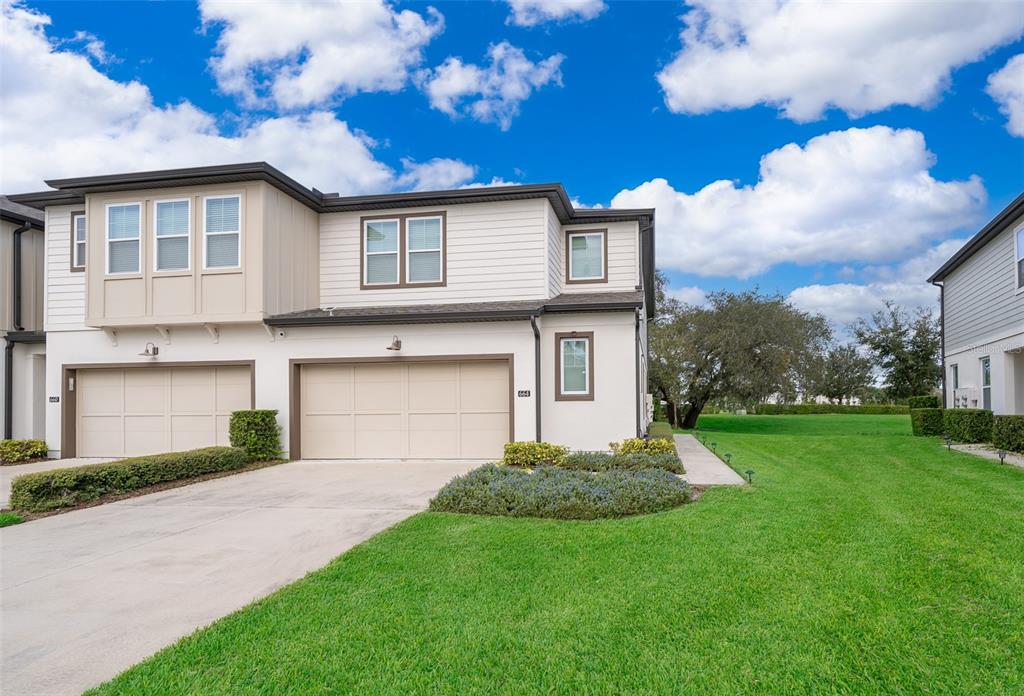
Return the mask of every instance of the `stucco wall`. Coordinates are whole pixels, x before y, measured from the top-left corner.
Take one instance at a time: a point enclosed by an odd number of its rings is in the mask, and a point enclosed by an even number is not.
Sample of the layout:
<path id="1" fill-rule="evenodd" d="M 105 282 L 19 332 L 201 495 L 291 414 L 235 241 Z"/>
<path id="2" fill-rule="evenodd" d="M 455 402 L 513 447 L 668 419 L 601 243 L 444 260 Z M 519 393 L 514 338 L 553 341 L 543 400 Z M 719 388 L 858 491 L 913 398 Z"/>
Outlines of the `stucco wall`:
<path id="1" fill-rule="evenodd" d="M 951 365 L 957 365 L 959 373 L 959 386 L 970 399 L 968 407 L 982 407 L 980 359 L 989 356 L 992 388 L 992 408 L 995 414 L 1013 414 L 1024 415 L 1024 326 L 1021 331 L 997 341 L 980 344 L 948 354 L 945 360 L 947 387 L 946 393 L 947 407 L 953 407 L 956 391 L 953 386 Z"/>

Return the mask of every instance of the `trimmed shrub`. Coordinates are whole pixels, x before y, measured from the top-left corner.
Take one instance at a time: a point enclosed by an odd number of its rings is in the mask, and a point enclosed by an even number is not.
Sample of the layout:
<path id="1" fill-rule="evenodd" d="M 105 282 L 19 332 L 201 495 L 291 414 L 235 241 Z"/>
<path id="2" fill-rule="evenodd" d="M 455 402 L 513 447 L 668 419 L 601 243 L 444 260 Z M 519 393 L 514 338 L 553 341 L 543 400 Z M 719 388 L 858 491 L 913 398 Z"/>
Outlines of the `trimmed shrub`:
<path id="1" fill-rule="evenodd" d="M 18 463 L 36 459 L 46 458 L 48 454 L 48 447 L 45 441 L 41 440 L 0 440 L 0 463 L 7 464 Z"/>
<path id="2" fill-rule="evenodd" d="M 508 466 L 518 466 L 530 468 L 546 464 L 553 465 L 558 465 L 567 453 L 566 447 L 545 442 L 525 441 L 506 443 L 504 447 L 502 463 Z"/>
<path id="3" fill-rule="evenodd" d="M 230 446 L 245 449 L 252 461 L 265 461 L 278 458 L 281 454 L 280 439 L 280 427 L 276 421 L 277 410 L 264 410 L 254 409 L 237 411 L 231 414 L 229 425 Z"/>
<path id="4" fill-rule="evenodd" d="M 1024 454 L 1024 415 L 996 415 L 993 421 L 993 432 L 992 443 L 996 448 Z"/>
<path id="5" fill-rule="evenodd" d="M 491 515 L 584 520 L 620 517 L 655 512 L 679 506 L 688 500 L 688 488 L 686 482 L 666 471 L 651 469 L 636 471 L 617 470 L 595 473 L 543 466 L 532 472 L 487 464 L 453 480 L 444 486 L 430 502 L 430 511 Z"/>
<path id="6" fill-rule="evenodd" d="M 911 408 L 910 413 L 913 434 L 916 436 L 941 436 L 944 431 L 944 423 L 942 409 L 938 408 Z"/>
<path id="7" fill-rule="evenodd" d="M 649 438 L 668 439 L 666 440 L 674 441 L 672 426 L 669 423 L 660 421 L 655 421 L 650 424 L 647 434 Z"/>
<path id="8" fill-rule="evenodd" d="M 561 461 L 559 466 L 568 469 L 591 471 L 660 469 L 675 473 L 681 474 L 685 471 L 676 453 L 646 454 L 637 453 L 631 454 L 610 454 L 603 452 L 593 452 L 581 451 L 568 454 Z"/>
<path id="9" fill-rule="evenodd" d="M 906 415 L 910 410 L 906 405 L 884 404 L 851 405 L 829 404 L 764 404 L 756 407 L 756 415 L 799 415 L 822 414 L 850 414 L 873 415 Z"/>
<path id="10" fill-rule="evenodd" d="M 955 441 L 963 443 L 985 443 L 992 442 L 993 434 L 993 414 L 991 410 L 979 409 L 958 408 L 944 410 L 944 431 Z"/>
<path id="11" fill-rule="evenodd" d="M 908 405 L 909 409 L 940 408 L 941 404 L 940 397 L 936 395 L 922 395 L 920 396 L 912 396 L 908 398 Z"/>
<path id="12" fill-rule="evenodd" d="M 249 457 L 243 448 L 211 447 L 182 452 L 136 457 L 108 463 L 65 468 L 27 474 L 16 477 L 12 484 L 10 502 L 15 511 L 42 512 L 67 507 L 94 500 L 106 495 L 125 493 L 156 484 L 191 478 L 207 474 L 238 469 L 249 463 Z"/>
<path id="13" fill-rule="evenodd" d="M 668 439 L 656 438 L 652 439 L 634 438 L 629 438 L 620 443 L 616 442 L 608 444 L 613 453 L 625 455 L 632 454 L 676 454 L 674 440 L 670 438 Z"/>

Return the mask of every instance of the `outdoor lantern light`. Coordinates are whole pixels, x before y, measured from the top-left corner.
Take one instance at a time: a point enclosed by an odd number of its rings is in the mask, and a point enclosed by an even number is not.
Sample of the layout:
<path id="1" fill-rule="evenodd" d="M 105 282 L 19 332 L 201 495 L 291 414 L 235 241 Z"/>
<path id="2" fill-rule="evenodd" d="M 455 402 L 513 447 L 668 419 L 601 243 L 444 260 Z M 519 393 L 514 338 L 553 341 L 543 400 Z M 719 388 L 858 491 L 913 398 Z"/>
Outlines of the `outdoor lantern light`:
<path id="1" fill-rule="evenodd" d="M 947 450 L 951 450 L 951 447 L 952 439 L 949 435 L 945 435 L 944 440 L 947 446 Z"/>
<path id="2" fill-rule="evenodd" d="M 386 349 L 392 351 L 400 351 L 402 348 L 402 341 L 395 335 L 392 342 Z"/>
<path id="3" fill-rule="evenodd" d="M 751 469 L 747 469 L 745 473 L 747 477 L 748 483 L 752 483 L 752 477 L 754 473 L 755 472 Z"/>
<path id="4" fill-rule="evenodd" d="M 147 341 L 144 351 L 139 353 L 138 355 L 144 357 L 148 357 L 153 358 L 158 356 L 159 352 L 159 348 L 152 343 Z"/>
<path id="5" fill-rule="evenodd" d="M 1005 464 L 1005 459 L 1008 453 L 1004 450 L 999 450 L 998 449 L 997 454 L 1000 460 L 1001 464 Z"/>

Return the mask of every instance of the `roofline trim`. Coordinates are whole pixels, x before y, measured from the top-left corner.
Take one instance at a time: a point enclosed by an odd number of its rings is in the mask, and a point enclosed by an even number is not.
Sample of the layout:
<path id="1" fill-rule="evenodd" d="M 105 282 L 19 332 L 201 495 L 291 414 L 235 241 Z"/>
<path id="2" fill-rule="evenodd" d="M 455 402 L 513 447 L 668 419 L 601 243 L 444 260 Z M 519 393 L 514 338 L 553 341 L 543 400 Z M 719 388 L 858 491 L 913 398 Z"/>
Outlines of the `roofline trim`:
<path id="1" fill-rule="evenodd" d="M 1019 216 L 1024 215 L 1024 193 L 1021 193 L 976 234 L 935 272 L 926 281 L 932 283 L 943 280 L 976 252 L 995 237 L 1007 229 Z"/>

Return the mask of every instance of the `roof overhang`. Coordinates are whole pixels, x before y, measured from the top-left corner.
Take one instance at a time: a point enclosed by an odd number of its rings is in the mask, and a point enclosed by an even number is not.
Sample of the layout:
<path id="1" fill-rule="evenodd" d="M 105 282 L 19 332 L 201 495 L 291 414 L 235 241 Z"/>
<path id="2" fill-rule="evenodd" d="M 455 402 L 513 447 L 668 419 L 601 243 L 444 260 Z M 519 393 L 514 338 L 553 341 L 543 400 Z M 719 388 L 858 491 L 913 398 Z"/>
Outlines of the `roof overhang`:
<path id="1" fill-rule="evenodd" d="M 990 241 L 1007 229 L 1010 225 L 1024 214 L 1024 193 L 1022 193 L 997 215 L 948 260 L 928 279 L 929 284 L 941 281 Z"/>

